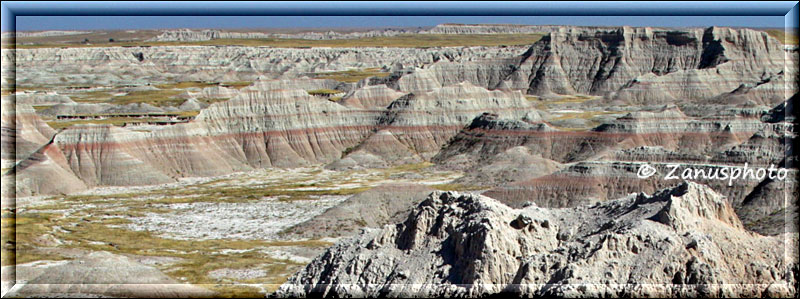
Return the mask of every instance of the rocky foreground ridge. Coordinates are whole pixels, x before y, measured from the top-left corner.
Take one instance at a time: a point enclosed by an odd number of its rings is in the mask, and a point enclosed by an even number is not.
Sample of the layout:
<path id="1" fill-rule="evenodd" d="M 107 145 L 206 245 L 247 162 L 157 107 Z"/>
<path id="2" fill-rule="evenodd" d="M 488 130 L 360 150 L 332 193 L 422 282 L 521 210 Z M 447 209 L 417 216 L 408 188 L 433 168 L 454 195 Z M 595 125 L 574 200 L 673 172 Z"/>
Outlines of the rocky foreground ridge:
<path id="1" fill-rule="evenodd" d="M 435 192 L 411 211 L 405 221 L 376 230 L 366 230 L 356 237 L 339 242 L 292 277 L 274 294 L 278 297 L 309 296 L 348 297 L 450 296 L 469 297 L 506 293 L 522 296 L 613 297 L 629 296 L 704 297 L 793 297 L 798 277 L 796 235 L 762 236 L 745 230 L 727 199 L 705 186 L 694 183 L 682 183 L 650 195 L 639 193 L 597 204 L 566 209 L 549 209 L 532 206 L 514 209 L 486 196 L 452 192 Z"/>

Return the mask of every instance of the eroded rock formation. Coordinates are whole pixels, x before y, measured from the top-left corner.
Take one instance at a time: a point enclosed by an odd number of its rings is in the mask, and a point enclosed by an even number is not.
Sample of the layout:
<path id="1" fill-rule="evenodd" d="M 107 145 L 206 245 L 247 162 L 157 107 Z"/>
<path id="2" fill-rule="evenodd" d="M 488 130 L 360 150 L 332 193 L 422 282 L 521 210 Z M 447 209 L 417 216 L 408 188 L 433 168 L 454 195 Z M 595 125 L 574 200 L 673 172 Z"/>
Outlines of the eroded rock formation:
<path id="1" fill-rule="evenodd" d="M 378 230 L 370 230 L 334 245 L 291 278 L 277 291 L 276 296 L 388 296 L 483 296 L 500 293 L 509 293 L 522 296 L 563 296 L 572 297 L 595 296 L 791 296 L 796 293 L 795 287 L 797 255 L 796 238 L 789 235 L 766 237 L 746 231 L 726 199 L 705 186 L 692 183 L 683 183 L 652 195 L 638 194 L 590 206 L 567 209 L 548 209 L 532 206 L 522 209 L 510 208 L 493 199 L 478 195 L 436 192 L 412 211 L 404 222 Z"/>

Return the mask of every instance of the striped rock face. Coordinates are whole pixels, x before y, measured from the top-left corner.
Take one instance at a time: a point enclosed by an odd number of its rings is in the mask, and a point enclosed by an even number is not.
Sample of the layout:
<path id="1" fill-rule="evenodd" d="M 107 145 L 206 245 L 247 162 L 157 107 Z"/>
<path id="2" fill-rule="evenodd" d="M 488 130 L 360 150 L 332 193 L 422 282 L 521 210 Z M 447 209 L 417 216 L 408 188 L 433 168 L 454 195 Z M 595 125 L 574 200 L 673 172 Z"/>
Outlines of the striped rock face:
<path id="1" fill-rule="evenodd" d="M 400 78 L 397 83 L 397 89 L 410 92 L 435 88 L 465 81 L 489 89 L 505 88 L 520 90 L 534 95 L 561 94 L 587 94 L 598 95 L 632 104 L 656 104 L 673 103 L 685 100 L 718 102 L 753 102 L 770 106 L 777 104 L 793 94 L 796 86 L 787 91 L 786 83 L 796 82 L 796 55 L 766 33 L 747 29 L 719 28 L 676 30 L 622 27 L 618 28 L 562 28 L 549 33 L 520 56 L 458 62 L 440 61 L 427 68 L 414 70 L 411 74 Z"/>
<path id="2" fill-rule="evenodd" d="M 230 100 L 214 104 L 203 110 L 193 121 L 145 132 L 105 125 L 86 125 L 67 128 L 55 137 L 49 147 L 57 157 L 60 173 L 70 172 L 87 186 L 160 184 L 191 176 L 212 176 L 265 167 L 294 167 L 325 164 L 338 161 L 349 148 L 347 159 L 355 159 L 357 164 L 365 164 L 364 155 L 371 155 L 377 162 L 369 165 L 379 167 L 423 161 L 431 157 L 466 124 L 486 110 L 510 117 L 537 116 L 536 112 L 519 92 L 491 91 L 465 83 L 446 87 L 426 93 L 409 94 L 393 101 L 383 111 L 373 107 L 365 109 L 340 104 L 312 95 L 301 89 L 280 89 L 284 87 L 329 87 L 330 80 L 309 80 L 292 83 L 283 80 L 259 81 Z M 352 99 L 366 99 L 373 87 L 353 92 Z M 17 190 L 22 194 L 37 193 L 36 189 L 23 183 Z M 25 178 L 24 168 L 17 171 Z M 28 164 L 41 164 L 36 159 Z"/>
<path id="3" fill-rule="evenodd" d="M 527 116 L 538 119 L 538 113 L 518 91 L 490 91 L 465 82 L 425 92 L 421 91 L 407 94 L 393 101 L 381 115 L 376 126 L 377 131 L 359 145 L 348 152 L 346 164 L 354 164 L 373 167 L 382 167 L 399 163 L 408 163 L 428 160 L 439 152 L 461 129 L 475 118 L 485 112 L 497 113 L 509 117 L 520 117 Z M 344 165 L 335 164 L 334 169 Z"/>
<path id="4" fill-rule="evenodd" d="M 166 183 L 185 176 L 210 176 L 263 167 L 293 167 L 330 162 L 341 157 L 341 152 L 365 138 L 374 126 L 378 115 L 373 112 L 348 108 L 329 101 L 311 96 L 303 90 L 275 90 L 269 91 L 247 90 L 228 102 L 215 104 L 203 111 L 194 121 L 148 132 L 139 132 L 106 125 L 90 125 L 70 127 L 59 133 L 50 146 L 53 151 L 59 152 L 64 168 L 91 186 L 106 185 L 138 185 Z"/>
<path id="5" fill-rule="evenodd" d="M 17 103 L 15 106 L 12 101 L 4 99 L 2 105 L 2 129 L 3 165 L 7 165 L 5 161 L 16 162 L 23 159 L 35 151 L 40 147 L 52 139 L 56 132 L 45 123 L 36 113 L 30 105 Z"/>
<path id="6" fill-rule="evenodd" d="M 775 126 L 762 122 L 758 117 L 711 120 L 700 120 L 687 117 L 676 107 L 672 106 L 656 112 L 633 112 L 587 131 L 573 131 L 556 129 L 541 121 L 536 122 L 504 118 L 494 115 L 486 114 L 476 119 L 456 136 L 450 143 L 434 160 L 444 163 L 451 157 L 464 154 L 470 154 L 479 157 L 488 157 L 516 146 L 526 146 L 543 157 L 563 163 L 607 157 L 611 155 L 617 159 L 621 159 L 625 156 L 636 157 L 638 147 L 656 147 L 665 151 L 640 151 L 642 155 L 657 161 L 671 160 L 682 157 L 683 161 L 706 161 L 705 155 L 715 153 L 721 148 L 742 143 L 758 132 Z"/>
<path id="7" fill-rule="evenodd" d="M 520 207 L 530 203 L 546 207 L 572 207 L 623 196 L 635 192 L 652 192 L 669 186 L 680 179 L 666 179 L 669 173 L 681 178 L 687 168 L 703 168 L 704 173 L 691 179 L 705 184 L 728 197 L 737 209 L 758 211 L 743 216 L 749 228 L 756 229 L 757 220 L 772 214 L 777 222 L 784 222 L 782 210 L 786 207 L 785 199 L 796 187 L 794 161 L 789 159 L 794 138 L 793 125 L 782 118 L 772 119 L 776 112 L 785 109 L 783 104 L 770 111 L 762 111 L 763 115 L 725 116 L 698 118 L 689 117 L 676 107 L 667 107 L 660 111 L 631 113 L 587 131 L 568 131 L 555 129 L 544 123 L 501 118 L 496 115 L 485 114 L 477 118 L 454 137 L 432 160 L 442 168 L 466 170 L 469 174 L 486 171 L 487 165 L 500 164 L 509 159 L 509 153 L 516 152 L 534 165 L 523 167 L 508 165 L 509 168 L 538 169 L 538 174 L 510 173 L 496 173 L 504 176 L 493 180 L 473 175 L 461 179 L 463 183 L 495 187 L 484 193 L 514 207 Z M 789 174 L 785 181 L 764 177 L 732 182 L 705 176 L 705 173 L 719 173 L 721 169 L 732 166 L 743 167 L 747 162 L 750 168 L 788 167 Z M 638 171 L 645 163 L 657 169 L 658 175 L 646 178 L 638 177 Z M 679 165 L 674 173 L 672 165 Z M 774 229 L 761 232 L 774 233 Z M 565 163 L 559 168 L 556 163 Z"/>
<path id="8" fill-rule="evenodd" d="M 489 91 L 468 83 L 462 83 L 427 92 L 412 93 L 395 101 L 389 106 L 388 111 L 381 119 L 379 124 L 382 128 L 391 132 L 403 143 L 424 156 L 431 157 L 462 128 L 476 117 L 484 112 L 491 112 L 511 117 L 519 117 L 536 112 L 519 92 Z"/>

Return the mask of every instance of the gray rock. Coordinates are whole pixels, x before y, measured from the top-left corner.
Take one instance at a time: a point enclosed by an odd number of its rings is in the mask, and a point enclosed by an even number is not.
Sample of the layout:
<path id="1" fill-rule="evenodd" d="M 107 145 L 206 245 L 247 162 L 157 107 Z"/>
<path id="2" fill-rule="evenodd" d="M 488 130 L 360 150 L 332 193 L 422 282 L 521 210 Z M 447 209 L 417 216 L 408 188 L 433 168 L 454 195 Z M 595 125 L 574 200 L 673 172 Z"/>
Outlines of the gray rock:
<path id="1" fill-rule="evenodd" d="M 339 242 L 289 279 L 274 295 L 278 297 L 309 296 L 420 296 L 469 297 L 508 293 L 524 296 L 563 296 L 568 297 L 609 296 L 792 296 L 797 293 L 793 283 L 797 261 L 796 234 L 766 237 L 746 232 L 727 200 L 707 187 L 692 183 L 684 183 L 651 195 L 639 194 L 594 205 L 568 209 L 546 209 L 534 207 L 516 210 L 483 196 L 450 192 L 433 194 L 409 213 L 406 221 L 378 230 L 368 230 L 357 236 Z M 685 236 L 707 234 L 707 241 L 697 242 Z M 690 249 L 686 244 L 697 244 Z"/>

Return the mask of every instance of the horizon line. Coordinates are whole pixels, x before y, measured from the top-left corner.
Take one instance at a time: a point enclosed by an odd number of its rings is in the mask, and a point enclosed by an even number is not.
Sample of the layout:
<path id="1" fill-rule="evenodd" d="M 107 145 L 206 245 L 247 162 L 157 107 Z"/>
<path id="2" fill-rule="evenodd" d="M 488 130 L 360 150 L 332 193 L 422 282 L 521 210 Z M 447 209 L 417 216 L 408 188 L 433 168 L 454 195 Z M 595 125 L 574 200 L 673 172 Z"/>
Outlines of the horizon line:
<path id="1" fill-rule="evenodd" d="M 144 31 L 179 30 L 218 30 L 222 31 L 231 30 L 323 30 L 331 31 L 340 30 L 363 30 L 416 29 L 424 28 L 428 29 L 443 25 L 457 25 L 478 26 L 482 25 L 505 26 L 556 27 L 602 28 L 620 28 L 624 27 L 641 28 L 708 28 L 715 27 L 740 29 L 738 28 L 753 29 L 780 29 L 782 30 L 793 29 L 788 27 L 766 26 L 754 25 L 756 26 L 736 26 L 718 25 L 696 26 L 648 26 L 626 25 L 582 25 L 560 24 L 531 24 L 509 23 L 441 23 L 434 25 L 404 26 L 342 26 L 320 27 L 276 27 L 254 26 L 250 27 L 246 26 L 240 27 L 172 27 L 150 28 L 105 28 L 83 29 L 40 29 L 26 30 L 2 31 L 2 33 L 21 32 L 36 32 L 59 31 L 69 32 L 98 31 L 131 31 L 129 30 Z"/>

